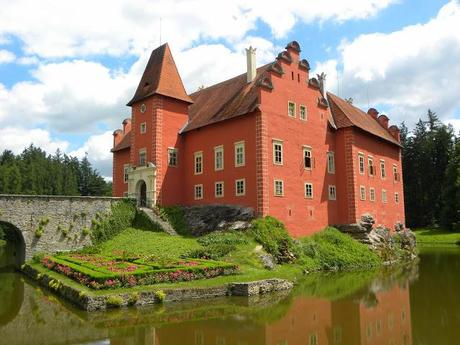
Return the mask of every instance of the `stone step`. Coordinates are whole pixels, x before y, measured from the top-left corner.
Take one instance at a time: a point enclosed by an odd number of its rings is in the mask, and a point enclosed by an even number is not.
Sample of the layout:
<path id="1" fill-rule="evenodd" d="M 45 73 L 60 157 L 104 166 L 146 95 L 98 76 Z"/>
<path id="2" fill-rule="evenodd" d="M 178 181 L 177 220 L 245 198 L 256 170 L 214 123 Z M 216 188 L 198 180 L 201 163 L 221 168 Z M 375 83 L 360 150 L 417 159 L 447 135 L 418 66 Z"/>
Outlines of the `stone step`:
<path id="1" fill-rule="evenodd" d="M 176 231 L 174 229 L 169 222 L 165 221 L 152 210 L 152 209 L 144 207 L 139 207 L 139 210 L 143 211 L 152 221 L 158 224 L 159 224 L 163 231 L 169 234 L 169 235 L 176 236 L 178 235 Z"/>

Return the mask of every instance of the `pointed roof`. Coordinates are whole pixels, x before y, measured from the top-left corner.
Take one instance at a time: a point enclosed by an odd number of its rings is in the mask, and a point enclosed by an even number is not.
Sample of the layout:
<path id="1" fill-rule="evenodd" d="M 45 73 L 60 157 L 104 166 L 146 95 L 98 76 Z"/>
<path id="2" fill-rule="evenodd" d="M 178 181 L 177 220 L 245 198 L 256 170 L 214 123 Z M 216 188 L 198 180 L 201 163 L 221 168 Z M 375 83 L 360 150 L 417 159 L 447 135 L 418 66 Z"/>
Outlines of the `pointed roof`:
<path id="1" fill-rule="evenodd" d="M 401 144 L 391 135 L 389 131 L 385 128 L 374 118 L 370 115 L 337 96 L 329 92 L 328 91 L 327 95 L 335 123 L 338 129 L 348 127 L 354 126 L 394 144 L 401 146 Z"/>
<path id="2" fill-rule="evenodd" d="M 130 106 L 139 101 L 155 94 L 159 94 L 165 96 L 181 100 L 189 103 L 193 103 L 192 99 L 187 95 L 170 50 L 169 45 L 166 43 L 152 51 L 151 55 L 143 74 L 134 96 L 126 105 Z"/>

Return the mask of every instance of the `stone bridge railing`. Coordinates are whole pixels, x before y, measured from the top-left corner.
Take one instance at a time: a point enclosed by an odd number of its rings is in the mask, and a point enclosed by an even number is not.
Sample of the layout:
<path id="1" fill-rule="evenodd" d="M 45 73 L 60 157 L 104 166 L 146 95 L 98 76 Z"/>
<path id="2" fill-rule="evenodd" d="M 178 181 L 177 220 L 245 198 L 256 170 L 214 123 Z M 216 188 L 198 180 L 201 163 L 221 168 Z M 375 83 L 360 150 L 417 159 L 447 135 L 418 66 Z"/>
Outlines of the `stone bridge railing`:
<path id="1" fill-rule="evenodd" d="M 77 249 L 91 243 L 88 233 L 91 226 L 91 222 L 98 212 L 105 214 L 111 213 L 111 204 L 118 201 L 122 198 L 103 197 L 57 196 L 0 195 L 0 225 L 13 226 L 19 234 L 19 238 L 23 243 L 18 248 L 19 262 L 30 259 L 35 252 L 52 252 Z"/>

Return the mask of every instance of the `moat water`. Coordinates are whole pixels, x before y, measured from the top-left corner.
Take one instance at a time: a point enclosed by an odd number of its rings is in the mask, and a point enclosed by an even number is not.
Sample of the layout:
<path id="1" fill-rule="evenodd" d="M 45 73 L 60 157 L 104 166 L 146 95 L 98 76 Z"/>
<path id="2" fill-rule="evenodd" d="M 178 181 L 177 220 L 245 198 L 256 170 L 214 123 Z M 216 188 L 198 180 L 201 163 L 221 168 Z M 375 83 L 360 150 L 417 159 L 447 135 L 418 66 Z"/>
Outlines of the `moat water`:
<path id="1" fill-rule="evenodd" d="M 284 295 L 270 295 L 252 299 L 242 298 L 226 298 L 164 305 L 145 308 L 134 308 L 92 313 L 82 312 L 37 286 L 18 273 L 4 270 L 0 272 L 0 344 L 10 345 L 19 344 L 61 344 L 164 345 L 168 344 L 201 345 L 347 345 L 369 344 L 376 345 L 443 345 L 460 344 L 460 247 L 422 249 L 419 263 L 410 267 L 346 273 L 310 275 L 301 280 L 292 293 Z"/>

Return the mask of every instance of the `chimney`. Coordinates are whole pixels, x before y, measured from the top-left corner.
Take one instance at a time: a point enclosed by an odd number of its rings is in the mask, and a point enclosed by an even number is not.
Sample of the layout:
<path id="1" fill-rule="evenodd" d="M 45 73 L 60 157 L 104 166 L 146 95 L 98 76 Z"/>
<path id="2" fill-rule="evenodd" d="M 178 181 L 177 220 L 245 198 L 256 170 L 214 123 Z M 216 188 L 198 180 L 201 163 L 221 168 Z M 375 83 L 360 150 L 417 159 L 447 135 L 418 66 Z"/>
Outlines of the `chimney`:
<path id="1" fill-rule="evenodd" d="M 114 131 L 113 134 L 114 139 L 113 140 L 113 146 L 114 148 L 120 143 L 124 136 L 123 133 L 124 132 L 120 129 L 118 129 Z"/>
<path id="2" fill-rule="evenodd" d="M 374 108 L 369 108 L 369 111 L 368 109 L 367 114 L 371 116 L 375 119 L 377 120 L 377 119 L 379 112 Z"/>
<path id="3" fill-rule="evenodd" d="M 388 130 L 389 130 L 390 134 L 399 142 L 400 142 L 400 132 L 399 128 L 395 125 L 391 125 L 393 126 L 390 126 Z"/>
<path id="4" fill-rule="evenodd" d="M 246 49 L 247 65 L 247 83 L 253 82 L 256 76 L 256 49 L 251 46 L 250 47 Z"/>
<path id="5" fill-rule="evenodd" d="M 129 118 L 127 118 L 122 122 L 123 126 L 123 132 L 124 134 L 128 133 L 131 129 L 131 119 Z"/>
<path id="6" fill-rule="evenodd" d="M 389 119 L 387 116 L 382 114 L 383 115 L 378 116 L 377 121 L 378 119 L 378 121 L 384 128 L 388 129 Z"/>

